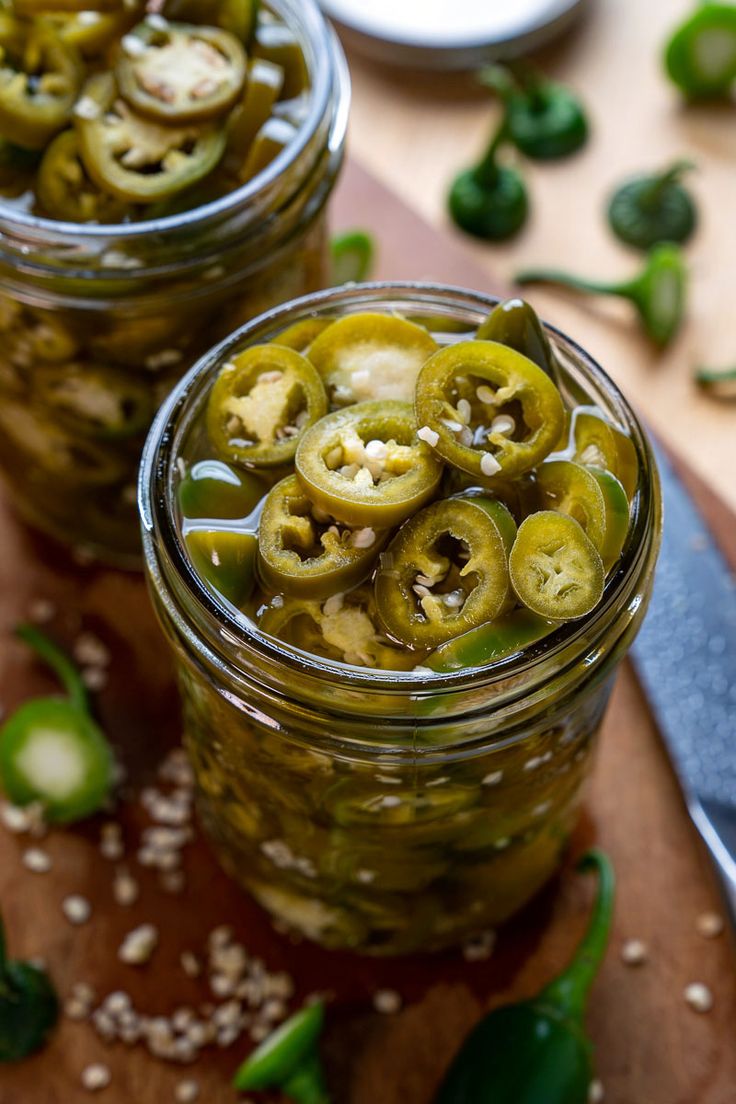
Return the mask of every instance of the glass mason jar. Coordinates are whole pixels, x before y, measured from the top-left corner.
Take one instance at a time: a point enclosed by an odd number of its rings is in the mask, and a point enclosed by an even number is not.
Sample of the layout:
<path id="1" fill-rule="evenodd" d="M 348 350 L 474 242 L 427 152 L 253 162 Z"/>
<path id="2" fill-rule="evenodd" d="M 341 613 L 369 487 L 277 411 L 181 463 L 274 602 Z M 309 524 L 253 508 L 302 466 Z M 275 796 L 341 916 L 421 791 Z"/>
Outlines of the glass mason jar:
<path id="1" fill-rule="evenodd" d="M 639 423 L 613 382 L 579 346 L 551 327 L 546 328 L 561 365 L 561 389 L 570 403 L 593 403 L 631 436 L 639 461 L 639 481 L 632 505 L 630 531 L 618 567 L 610 574 L 601 604 L 584 620 L 563 625 L 534 647 L 484 668 L 441 674 L 362 669 L 320 659 L 263 634 L 243 616 L 236 617 L 198 580 L 185 554 L 175 501 L 176 458 L 185 452 L 218 371 L 237 349 L 273 338 L 281 329 L 304 318 L 363 310 L 396 310 L 451 338 L 474 330 L 497 302 L 489 297 L 451 288 L 404 284 L 356 286 L 309 296 L 250 323 L 202 359 L 174 391 L 159 414 L 146 447 L 140 485 L 145 560 L 154 603 L 177 660 L 185 722 L 185 739 L 196 773 L 201 819 L 224 865 L 274 917 L 325 946 L 383 954 L 442 948 L 504 921 L 534 895 L 556 870 L 577 817 L 581 792 L 616 669 L 635 636 L 647 606 L 660 536 L 660 497 L 654 460 Z"/>
<path id="2" fill-rule="evenodd" d="M 270 307 L 329 284 L 325 209 L 342 160 L 349 103 L 349 76 L 339 43 L 312 0 L 273 0 L 271 7 L 300 39 L 312 86 L 307 112 L 293 142 L 252 182 L 204 206 L 159 219 L 114 226 L 59 222 L 0 205 L 0 468 L 19 511 L 32 525 L 101 559 L 124 566 L 140 565 L 140 539 L 135 507 L 136 475 L 145 436 L 158 405 L 195 358 L 239 325 Z"/>

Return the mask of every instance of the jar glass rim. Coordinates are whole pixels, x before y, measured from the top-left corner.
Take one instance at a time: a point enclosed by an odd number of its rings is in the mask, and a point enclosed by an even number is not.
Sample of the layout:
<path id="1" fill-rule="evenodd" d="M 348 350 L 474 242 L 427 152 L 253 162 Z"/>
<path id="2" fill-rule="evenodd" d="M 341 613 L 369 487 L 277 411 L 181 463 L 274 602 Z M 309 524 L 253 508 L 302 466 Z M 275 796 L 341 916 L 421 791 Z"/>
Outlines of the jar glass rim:
<path id="1" fill-rule="evenodd" d="M 348 79 L 342 71 L 342 52 L 334 32 L 323 16 L 315 0 L 270 0 L 280 14 L 298 20 L 303 37 L 314 52 L 310 106 L 294 138 L 264 170 L 244 185 L 208 203 L 169 216 L 127 223 L 101 224 L 76 223 L 39 216 L 0 203 L 0 241 L 3 236 L 3 224 L 37 235 L 44 234 L 48 244 L 71 237 L 81 241 L 129 240 L 150 235 L 164 235 L 170 231 L 178 233 L 187 229 L 198 229 L 252 202 L 297 161 L 318 129 L 329 107 L 336 83 L 343 87 Z M 337 120 L 337 130 L 343 133 L 347 126 L 347 104 Z"/>
<path id="2" fill-rule="evenodd" d="M 448 319 L 461 309 L 487 314 L 502 298 L 460 287 L 426 282 L 399 281 L 362 283 L 312 293 L 276 307 L 245 324 L 203 356 L 179 382 L 157 413 L 145 446 L 139 476 L 139 509 L 142 523 L 144 555 L 150 574 L 160 577 L 156 541 L 160 541 L 169 567 L 196 610 L 218 629 L 212 636 L 243 651 L 267 657 L 281 667 L 327 680 L 338 680 L 351 690 L 360 692 L 403 693 L 455 691 L 519 678 L 579 643 L 581 648 L 592 647 L 591 632 L 618 604 L 629 580 L 641 569 L 651 546 L 650 536 L 658 513 L 657 473 L 654 456 L 639 420 L 617 385 L 583 348 L 550 323 L 542 322 L 546 331 L 556 344 L 576 358 L 600 390 L 604 390 L 625 417 L 640 463 L 639 486 L 633 502 L 631 525 L 621 562 L 607 582 L 603 598 L 594 611 L 580 620 L 561 624 L 541 642 L 511 656 L 480 667 L 448 672 L 385 671 L 324 660 L 285 644 L 229 610 L 199 578 L 190 563 L 178 531 L 169 494 L 177 435 L 174 427 L 208 387 L 221 366 L 234 350 L 261 336 L 321 310 L 346 306 L 378 309 L 389 301 L 404 308 L 444 310 Z"/>

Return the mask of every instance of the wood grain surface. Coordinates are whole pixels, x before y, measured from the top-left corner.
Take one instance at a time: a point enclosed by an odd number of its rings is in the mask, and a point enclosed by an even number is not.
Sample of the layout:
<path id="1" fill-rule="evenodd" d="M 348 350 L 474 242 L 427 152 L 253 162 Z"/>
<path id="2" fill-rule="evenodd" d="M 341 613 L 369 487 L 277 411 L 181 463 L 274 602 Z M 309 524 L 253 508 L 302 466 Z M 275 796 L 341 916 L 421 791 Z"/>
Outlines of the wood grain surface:
<path id="1" fill-rule="evenodd" d="M 457 953 L 387 963 L 327 953 L 276 934 L 260 910 L 226 880 L 201 839 L 185 849 L 186 887 L 181 895 L 166 894 L 134 858 L 145 816 L 134 794 L 154 777 L 157 762 L 178 738 L 179 720 L 163 641 L 152 617 L 142 581 L 133 575 L 75 567 L 61 553 L 23 530 L 0 501 L 0 698 L 6 711 L 53 683 L 12 638 L 12 628 L 39 598 L 51 600 L 57 612 L 48 629 L 68 646 L 86 629 L 100 636 L 112 654 L 109 682 L 96 698 L 97 710 L 128 771 L 130 797 L 117 814 L 124 827 L 128 864 L 142 883 L 141 899 L 129 909 L 114 904 L 111 887 L 113 865 L 98 854 L 99 822 L 52 834 L 42 843 L 55 862 L 51 873 L 31 874 L 21 863 L 27 842 L 0 829 L 0 896 L 15 954 L 44 957 L 63 997 L 76 981 L 91 983 L 100 996 L 121 988 L 150 1016 L 212 1000 L 205 980 L 186 979 L 177 962 L 182 949 L 200 950 L 213 926 L 225 922 L 270 971 L 287 969 L 297 983 L 297 997 L 317 990 L 335 994 L 324 1050 L 336 1104 L 429 1104 L 435 1086 L 458 1044 L 483 1008 L 531 994 L 558 970 L 571 953 L 587 919 L 592 887 L 568 867 L 529 907 L 500 932 L 496 950 L 487 961 L 469 964 Z M 606 720 L 592 784 L 571 856 L 594 840 L 609 850 L 618 870 L 619 892 L 611 949 L 593 994 L 589 1023 L 607 1104 L 733 1104 L 736 1099 L 736 980 L 729 936 L 706 940 L 695 931 L 698 914 L 720 907 L 709 866 L 688 823 L 676 784 L 632 671 L 624 664 Z M 80 1072 L 90 1062 L 104 1061 L 112 1071 L 112 1084 L 98 1096 L 106 1104 L 167 1104 L 184 1076 L 198 1079 L 204 1104 L 235 1104 L 229 1081 L 247 1043 L 204 1057 L 195 1067 L 171 1068 L 140 1049 L 101 1043 L 89 1024 L 63 1020 L 46 1051 L 19 1066 L 0 1068 L 0 1104 L 83 1104 L 92 1098 L 80 1085 Z M 492 282 L 457 243 L 438 236 L 354 165 L 347 172 L 337 204 L 337 223 L 379 222 L 386 230 L 381 276 L 438 278 L 490 288 Z M 125 932 L 145 921 L 161 928 L 161 943 L 146 967 L 123 966 L 115 955 Z M 695 483 L 699 498 L 736 569 L 736 528 L 733 517 L 709 490 Z M 93 918 L 83 927 L 72 927 L 62 916 L 61 903 L 69 893 L 84 893 L 94 904 Z M 710 1014 L 699 1015 L 686 1006 L 681 991 L 692 980 L 709 984 L 716 1000 Z M 374 1013 L 370 998 L 380 988 L 396 989 L 404 998 L 404 1011 L 390 1016 Z M 650 947 L 649 962 L 635 969 L 620 962 L 620 947 L 629 938 L 643 939 Z"/>
<path id="2" fill-rule="evenodd" d="M 476 262 L 493 278 L 509 281 L 521 267 L 552 264 L 603 279 L 623 277 L 638 267 L 638 255 L 615 242 L 602 217 L 608 193 L 620 180 L 634 172 L 655 169 L 684 156 L 699 166 L 689 180 L 700 207 L 702 225 L 688 250 L 692 277 L 689 320 L 676 341 L 664 353 L 657 353 L 637 331 L 628 304 L 539 289 L 534 298 L 546 318 L 577 337 L 640 406 L 657 430 L 736 509 L 736 416 L 733 405 L 720 404 L 699 393 L 690 381 L 694 364 L 736 364 L 736 316 L 732 308 L 736 250 L 736 107 L 715 105 L 685 108 L 662 72 L 660 57 L 670 30 L 694 7 L 689 0 L 589 0 L 588 14 L 573 34 L 539 57 L 546 71 L 578 88 L 589 109 L 593 129 L 589 145 L 576 157 L 557 163 L 522 165 L 530 190 L 533 212 L 526 228 L 512 243 L 493 247 L 464 239 Z M 444 197 L 453 174 L 479 156 L 500 109 L 467 78 L 416 74 L 381 68 L 354 55 L 350 57 L 354 93 L 350 136 L 353 152 L 383 181 L 435 227 L 448 228 Z"/>

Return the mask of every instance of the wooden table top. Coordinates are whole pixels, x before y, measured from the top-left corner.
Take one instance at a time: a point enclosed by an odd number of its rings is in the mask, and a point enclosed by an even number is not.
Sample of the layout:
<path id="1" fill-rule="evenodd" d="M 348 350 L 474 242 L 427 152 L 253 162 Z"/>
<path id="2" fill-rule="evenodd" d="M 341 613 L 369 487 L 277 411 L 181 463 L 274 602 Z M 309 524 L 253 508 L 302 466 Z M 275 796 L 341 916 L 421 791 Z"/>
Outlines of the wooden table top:
<path id="1" fill-rule="evenodd" d="M 698 393 L 691 380 L 693 364 L 736 364 L 736 315 L 733 310 L 733 259 L 736 254 L 736 208 L 733 203 L 736 148 L 735 108 L 714 106 L 684 107 L 663 74 L 659 58 L 669 32 L 689 6 L 672 0 L 591 0 L 589 12 L 573 35 L 540 56 L 545 71 L 579 89 L 590 111 L 593 135 L 587 147 L 575 158 L 545 165 L 524 164 L 534 208 L 529 223 L 513 243 L 497 246 L 467 242 L 477 262 L 507 283 L 520 268 L 533 264 L 553 264 L 604 279 L 628 275 L 639 265 L 638 255 L 615 242 L 603 218 L 605 198 L 613 186 L 632 172 L 657 168 L 685 155 L 699 166 L 689 179 L 700 206 L 701 226 L 688 251 L 693 278 L 688 322 L 672 346 L 659 355 L 640 334 L 625 303 L 572 297 L 557 291 L 534 289 L 534 301 L 546 318 L 574 335 L 605 367 L 656 428 L 731 505 L 736 508 L 736 409 Z M 466 78 L 418 75 L 383 69 L 350 55 L 354 92 L 350 147 L 363 163 L 436 226 L 448 226 L 443 197 L 453 173 L 479 156 L 499 110 L 488 93 L 476 90 Z"/>

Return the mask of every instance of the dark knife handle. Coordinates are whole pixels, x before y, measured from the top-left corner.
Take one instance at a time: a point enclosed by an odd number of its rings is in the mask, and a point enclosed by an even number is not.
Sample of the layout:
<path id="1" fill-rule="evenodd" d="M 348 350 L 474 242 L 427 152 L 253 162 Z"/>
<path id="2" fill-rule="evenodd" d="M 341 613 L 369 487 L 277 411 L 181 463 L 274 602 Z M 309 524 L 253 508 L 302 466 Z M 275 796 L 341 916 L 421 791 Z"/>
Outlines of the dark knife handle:
<path id="1" fill-rule="evenodd" d="M 736 809 L 717 802 L 692 799 L 689 803 L 689 812 L 714 861 L 720 880 L 726 904 L 729 910 L 732 923 L 736 926 L 736 862 L 733 858 L 736 854 Z"/>

